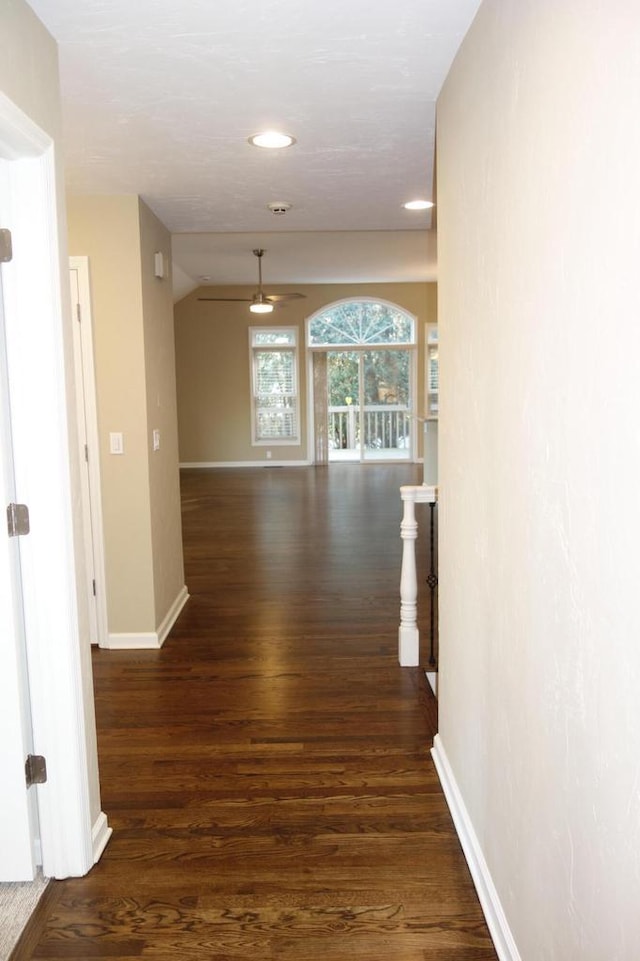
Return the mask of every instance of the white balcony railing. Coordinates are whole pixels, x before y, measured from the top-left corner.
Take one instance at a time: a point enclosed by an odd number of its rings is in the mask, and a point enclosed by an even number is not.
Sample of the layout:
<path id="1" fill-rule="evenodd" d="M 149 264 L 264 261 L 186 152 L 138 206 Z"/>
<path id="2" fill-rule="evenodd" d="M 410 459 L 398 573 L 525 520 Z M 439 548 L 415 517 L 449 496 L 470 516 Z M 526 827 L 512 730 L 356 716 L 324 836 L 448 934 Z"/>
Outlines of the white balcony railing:
<path id="1" fill-rule="evenodd" d="M 408 450 L 410 446 L 410 413 L 405 406 L 382 404 L 380 405 L 365 405 L 363 413 L 362 424 L 364 449 L 381 450 L 397 449 Z M 359 405 L 346 405 L 342 406 L 330 406 L 328 412 L 328 433 L 330 450 L 354 450 L 360 446 L 361 438 L 361 422 Z"/>

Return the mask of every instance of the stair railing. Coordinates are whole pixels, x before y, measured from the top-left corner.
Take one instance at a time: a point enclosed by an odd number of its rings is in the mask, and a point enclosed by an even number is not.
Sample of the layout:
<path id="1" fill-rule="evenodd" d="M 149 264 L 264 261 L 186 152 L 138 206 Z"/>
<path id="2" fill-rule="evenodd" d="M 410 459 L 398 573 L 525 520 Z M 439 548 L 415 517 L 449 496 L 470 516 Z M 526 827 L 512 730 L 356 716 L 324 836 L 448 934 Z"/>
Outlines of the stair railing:
<path id="1" fill-rule="evenodd" d="M 417 486 L 402 486 L 400 490 L 403 507 L 403 516 L 400 529 L 403 547 L 400 586 L 399 662 L 401 666 L 418 666 L 420 662 L 419 642 L 420 638 L 417 622 L 417 603 L 418 591 L 415 546 L 418 533 L 418 525 L 415 513 L 415 504 L 428 503 L 430 506 L 430 572 L 427 582 L 431 591 L 431 621 L 430 654 L 429 663 L 435 668 L 435 590 L 437 586 L 437 577 L 435 559 L 435 506 L 437 502 L 437 486 L 424 484 Z"/>

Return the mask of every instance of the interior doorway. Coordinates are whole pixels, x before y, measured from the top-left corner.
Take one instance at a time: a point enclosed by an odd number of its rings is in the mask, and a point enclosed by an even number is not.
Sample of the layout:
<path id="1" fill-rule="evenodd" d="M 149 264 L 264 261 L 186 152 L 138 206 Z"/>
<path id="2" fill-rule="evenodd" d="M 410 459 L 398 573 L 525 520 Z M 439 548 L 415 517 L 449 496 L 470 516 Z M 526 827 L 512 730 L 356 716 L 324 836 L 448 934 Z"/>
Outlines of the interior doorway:
<path id="1" fill-rule="evenodd" d="M 57 216 L 62 200 L 56 147 L 50 136 L 5 96 L 0 94 L 0 156 L 3 191 L 0 226 L 12 232 L 12 256 L 2 267 L 9 425 L 16 502 L 29 506 L 29 533 L 20 537 L 19 563 L 33 751 L 46 760 L 47 782 L 26 788 L 24 744 L 10 734 L 24 729 L 25 700 L 17 654 L 9 671 L 0 663 L 0 749 L 1 807 L 0 876 L 8 881 L 28 880 L 39 860 L 46 878 L 84 875 L 100 856 L 111 832 L 100 804 L 90 653 L 86 637 L 86 606 L 77 591 L 77 577 L 83 561 L 76 549 L 77 460 L 75 444 L 69 436 L 72 422 L 73 364 L 67 333 L 69 295 L 61 281 L 60 248 L 65 243 Z M 36 796 L 39 838 L 28 839 L 32 852 L 24 870 L 10 868 L 4 837 L 17 833 L 31 794 Z M 19 749 L 21 754 L 15 792 L 6 790 L 9 752 Z M 3 622 L 1 655 L 18 649 L 12 627 Z M 11 598 L 15 589 L 8 561 L 0 580 L 1 597 Z M 5 525 L 4 559 L 11 554 Z M 3 617 L 11 605 L 1 604 Z"/>

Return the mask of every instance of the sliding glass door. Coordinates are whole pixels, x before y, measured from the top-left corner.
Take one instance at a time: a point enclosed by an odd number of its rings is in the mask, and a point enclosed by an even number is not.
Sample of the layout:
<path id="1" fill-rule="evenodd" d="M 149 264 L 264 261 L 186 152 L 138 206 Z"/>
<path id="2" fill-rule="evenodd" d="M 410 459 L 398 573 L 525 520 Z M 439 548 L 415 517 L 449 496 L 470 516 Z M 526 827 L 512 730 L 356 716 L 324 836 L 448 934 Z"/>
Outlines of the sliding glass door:
<path id="1" fill-rule="evenodd" d="M 327 352 L 328 437 L 329 461 L 361 461 L 406 460 L 411 458 L 410 428 L 409 415 L 411 407 L 411 354 L 409 350 L 380 348 L 364 350 L 332 350 Z"/>

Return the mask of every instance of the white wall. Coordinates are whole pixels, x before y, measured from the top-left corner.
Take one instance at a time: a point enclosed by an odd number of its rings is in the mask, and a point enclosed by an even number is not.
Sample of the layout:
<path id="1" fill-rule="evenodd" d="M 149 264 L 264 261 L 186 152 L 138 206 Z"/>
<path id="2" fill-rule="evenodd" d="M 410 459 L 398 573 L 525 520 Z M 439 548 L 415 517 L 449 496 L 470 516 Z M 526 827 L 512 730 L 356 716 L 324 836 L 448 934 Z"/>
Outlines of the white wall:
<path id="1" fill-rule="evenodd" d="M 523 960 L 630 961 L 640 955 L 640 322 L 640 4 L 616 0 L 485 0 L 446 81 L 438 109 L 439 295 L 441 390 L 441 610 L 440 739 Z"/>

